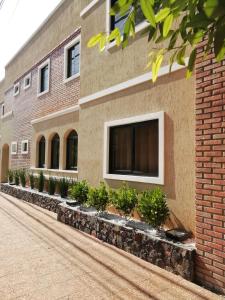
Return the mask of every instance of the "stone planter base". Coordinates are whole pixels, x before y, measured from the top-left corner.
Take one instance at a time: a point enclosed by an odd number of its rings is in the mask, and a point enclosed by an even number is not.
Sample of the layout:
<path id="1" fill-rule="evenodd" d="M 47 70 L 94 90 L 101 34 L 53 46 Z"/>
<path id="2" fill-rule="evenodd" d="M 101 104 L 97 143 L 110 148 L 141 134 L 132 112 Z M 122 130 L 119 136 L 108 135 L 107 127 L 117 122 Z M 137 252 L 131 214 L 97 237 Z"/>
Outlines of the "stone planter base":
<path id="1" fill-rule="evenodd" d="M 23 188 L 20 186 L 11 185 L 7 184 L 1 184 L 1 192 L 5 193 L 17 198 L 36 205 L 53 212 L 57 213 L 58 211 L 59 204 L 60 204 L 65 201 L 60 198 L 61 197 L 49 196 L 50 195 L 44 193 L 40 193 L 34 190 L 32 190 L 28 188 Z"/>
<path id="2" fill-rule="evenodd" d="M 105 242 L 113 245 L 140 258 L 178 275 L 192 282 L 194 278 L 194 269 L 193 265 L 195 249 L 193 245 L 177 243 L 157 236 L 152 235 L 143 231 L 128 227 L 106 219 L 99 217 L 96 213 L 80 211 L 77 207 L 71 207 L 64 203 L 59 205 L 58 216 L 58 220 L 75 228 L 91 235 Z"/>

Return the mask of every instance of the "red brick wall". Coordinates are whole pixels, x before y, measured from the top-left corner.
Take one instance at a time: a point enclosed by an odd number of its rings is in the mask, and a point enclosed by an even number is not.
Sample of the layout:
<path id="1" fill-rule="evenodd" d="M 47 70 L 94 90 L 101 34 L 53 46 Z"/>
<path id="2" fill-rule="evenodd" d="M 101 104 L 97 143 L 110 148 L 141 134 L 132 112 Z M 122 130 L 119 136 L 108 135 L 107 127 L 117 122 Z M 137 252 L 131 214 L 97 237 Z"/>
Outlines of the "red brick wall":
<path id="1" fill-rule="evenodd" d="M 13 88 L 9 89 L 5 94 L 5 113 L 13 109 L 13 118 L 11 123 L 12 129 L 12 141 L 16 141 L 18 144 L 18 150 L 17 155 L 10 155 L 11 164 L 11 168 L 29 168 L 30 165 L 32 129 L 31 120 L 35 119 L 66 108 L 76 105 L 80 96 L 80 77 L 65 84 L 63 80 L 64 72 L 64 46 L 75 37 L 80 34 L 80 30 L 77 30 L 76 32 L 64 41 L 40 62 L 36 62 L 33 67 L 22 76 L 15 82 L 20 82 L 20 94 L 14 98 L 13 93 Z M 38 65 L 39 65 L 48 58 L 50 58 L 50 91 L 41 97 L 37 97 L 37 89 Z M 21 140 L 29 140 L 29 152 L 27 155 L 21 154 Z M 25 91 L 23 87 L 24 81 L 24 76 L 31 71 L 31 87 Z"/>
<path id="2" fill-rule="evenodd" d="M 225 292 L 225 61 L 217 63 L 212 52 L 204 60 L 203 55 L 204 43 L 202 43 L 198 50 L 198 54 L 196 70 L 196 219 L 197 223 L 196 232 L 196 244 L 197 248 L 196 267 L 196 277 L 197 281 L 211 288 Z"/>

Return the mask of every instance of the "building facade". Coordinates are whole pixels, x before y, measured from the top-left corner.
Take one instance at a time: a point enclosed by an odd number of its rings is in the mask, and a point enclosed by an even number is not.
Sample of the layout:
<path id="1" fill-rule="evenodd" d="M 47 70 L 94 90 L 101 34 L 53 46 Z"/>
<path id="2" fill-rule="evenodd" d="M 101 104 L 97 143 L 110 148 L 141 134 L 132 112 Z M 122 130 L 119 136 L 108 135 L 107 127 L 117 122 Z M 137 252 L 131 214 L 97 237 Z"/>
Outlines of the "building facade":
<path id="1" fill-rule="evenodd" d="M 219 65 L 215 64 L 213 58 L 205 63 L 201 58 L 201 48 L 205 45 L 200 45 L 196 75 L 189 80 L 185 80 L 185 68 L 175 65 L 170 74 L 168 58 L 160 70 L 156 85 L 151 83 L 151 72 L 146 73 L 145 68 L 148 53 L 147 36 L 141 33 L 146 26 L 145 20 L 136 25 L 137 36 L 123 52 L 112 43 L 103 53 L 99 54 L 98 49 L 87 49 L 88 39 L 98 32 L 109 32 L 111 27 L 119 26 L 116 21 L 109 17 L 110 0 L 100 1 L 63 0 L 44 23 L 7 65 L 5 79 L 0 83 L 1 113 L 0 129 L 1 133 L 1 182 L 7 181 L 7 169 L 26 168 L 37 174 L 41 169 L 48 176 L 68 177 L 80 180 L 85 179 L 92 185 L 96 185 L 103 180 L 109 187 L 119 187 L 125 180 L 131 186 L 141 190 L 159 186 L 166 192 L 172 217 L 168 226 L 185 228 L 196 236 L 198 254 L 196 260 L 196 280 L 209 286 L 225 289 L 224 218 L 225 206 L 223 172 L 224 137 L 223 128 L 223 112 L 225 97 L 224 61 Z M 214 77 L 214 71 L 219 73 Z"/>

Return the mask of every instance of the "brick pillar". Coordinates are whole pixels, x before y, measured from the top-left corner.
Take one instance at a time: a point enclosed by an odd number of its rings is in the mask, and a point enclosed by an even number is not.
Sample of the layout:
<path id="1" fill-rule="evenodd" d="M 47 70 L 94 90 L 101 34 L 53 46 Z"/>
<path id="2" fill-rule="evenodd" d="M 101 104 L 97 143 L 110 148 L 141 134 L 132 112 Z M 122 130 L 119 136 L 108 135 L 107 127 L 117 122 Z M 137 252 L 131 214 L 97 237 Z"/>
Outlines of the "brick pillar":
<path id="1" fill-rule="evenodd" d="M 200 283 L 210 288 L 218 290 L 225 294 L 225 61 L 218 63 L 214 60 L 214 56 L 211 52 L 207 58 L 203 60 L 203 56 L 204 42 L 199 46 L 196 70 L 196 244 L 197 248 L 196 267 L 196 280 Z"/>

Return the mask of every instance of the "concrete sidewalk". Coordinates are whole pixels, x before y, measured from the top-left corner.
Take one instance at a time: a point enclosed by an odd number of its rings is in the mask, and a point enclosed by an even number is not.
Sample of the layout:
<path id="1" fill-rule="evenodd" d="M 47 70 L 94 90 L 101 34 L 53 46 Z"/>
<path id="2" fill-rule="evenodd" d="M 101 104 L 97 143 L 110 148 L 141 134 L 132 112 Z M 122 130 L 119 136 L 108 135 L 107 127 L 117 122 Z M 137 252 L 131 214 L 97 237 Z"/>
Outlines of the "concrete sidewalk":
<path id="1" fill-rule="evenodd" d="M 40 208 L 7 195 L 0 194 L 0 300 L 11 299 L 92 299 L 163 299 L 167 300 L 174 299 L 197 299 L 202 300 L 225 299 L 185 280 L 113 247 L 84 234 L 56 221 L 56 215 Z"/>

